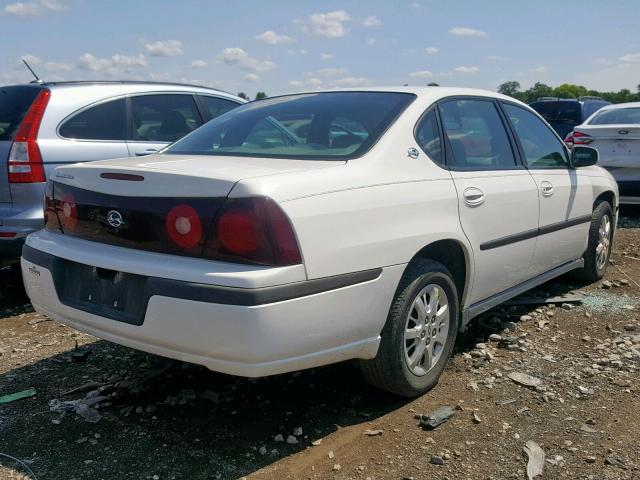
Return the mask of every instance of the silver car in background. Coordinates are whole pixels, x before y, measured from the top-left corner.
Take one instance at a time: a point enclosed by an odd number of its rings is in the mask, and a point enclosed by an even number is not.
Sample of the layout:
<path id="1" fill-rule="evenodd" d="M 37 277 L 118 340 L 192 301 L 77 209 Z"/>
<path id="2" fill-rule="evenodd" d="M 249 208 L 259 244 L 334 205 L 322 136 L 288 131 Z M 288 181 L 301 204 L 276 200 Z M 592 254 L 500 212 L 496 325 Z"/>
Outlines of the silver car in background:
<path id="1" fill-rule="evenodd" d="M 581 125 L 576 126 L 573 131 L 565 140 L 569 147 L 576 145 L 586 145 L 596 148 L 599 153 L 598 165 L 608 170 L 617 181 L 620 194 L 620 204 L 640 204 L 640 102 L 633 102 L 606 106 L 597 111 Z"/>
<path id="2" fill-rule="evenodd" d="M 245 100 L 225 92 L 208 88 L 181 84 L 125 81 L 111 82 L 67 82 L 33 83 L 0 87 L 0 263 L 18 259 L 26 235 L 44 226 L 42 200 L 47 180 L 57 166 L 71 163 L 146 155 L 157 151 L 194 130 L 204 123 L 240 105 Z"/>

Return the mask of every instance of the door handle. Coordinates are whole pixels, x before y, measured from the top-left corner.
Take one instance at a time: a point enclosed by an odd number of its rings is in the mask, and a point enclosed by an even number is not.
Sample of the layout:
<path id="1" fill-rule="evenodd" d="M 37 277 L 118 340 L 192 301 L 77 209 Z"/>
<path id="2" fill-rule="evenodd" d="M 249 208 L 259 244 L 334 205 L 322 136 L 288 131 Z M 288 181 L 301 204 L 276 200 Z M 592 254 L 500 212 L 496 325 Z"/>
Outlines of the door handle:
<path id="1" fill-rule="evenodd" d="M 554 191 L 553 185 L 549 182 L 548 181 L 544 181 L 542 182 L 541 183 L 541 191 L 543 196 L 548 197 L 552 195 L 553 195 Z"/>
<path id="2" fill-rule="evenodd" d="M 135 154 L 137 156 L 143 156 L 152 154 L 157 152 L 159 150 L 155 148 L 151 148 L 141 151 L 136 151 Z"/>
<path id="3" fill-rule="evenodd" d="M 474 187 L 469 187 L 464 190 L 463 194 L 464 202 L 468 205 L 473 207 L 481 205 L 485 200 L 484 192 L 478 188 Z"/>

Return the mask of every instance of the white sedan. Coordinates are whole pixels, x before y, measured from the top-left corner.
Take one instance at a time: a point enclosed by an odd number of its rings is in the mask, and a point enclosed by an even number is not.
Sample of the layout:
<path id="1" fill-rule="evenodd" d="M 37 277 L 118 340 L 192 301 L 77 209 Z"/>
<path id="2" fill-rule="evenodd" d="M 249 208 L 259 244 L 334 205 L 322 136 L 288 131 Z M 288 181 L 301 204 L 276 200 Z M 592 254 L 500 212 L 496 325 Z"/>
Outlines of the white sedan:
<path id="1" fill-rule="evenodd" d="M 26 287 L 35 309 L 61 322 L 104 339 L 160 355 L 204 365 L 213 370 L 250 377 L 281 373 L 357 358 L 366 377 L 374 385 L 400 395 L 415 396 L 433 388 L 450 357 L 457 333 L 478 315 L 508 299 L 572 269 L 591 282 L 602 277 L 607 267 L 618 204 L 617 184 L 605 170 L 596 166 L 597 152 L 589 147 L 574 148 L 570 155 L 564 143 L 532 109 L 511 98 L 486 91 L 435 87 L 403 87 L 320 92 L 282 96 L 246 104 L 215 119 L 156 155 L 59 167 L 46 193 L 46 228 L 28 237 L 21 261 Z"/>
<path id="2" fill-rule="evenodd" d="M 574 145 L 588 145 L 599 150 L 599 165 L 608 170 L 617 181 L 620 192 L 620 203 L 627 204 L 640 204 L 640 101 L 606 106 L 596 112 L 581 125 L 574 127 L 574 131 L 569 134 L 565 140 L 570 147 Z"/>

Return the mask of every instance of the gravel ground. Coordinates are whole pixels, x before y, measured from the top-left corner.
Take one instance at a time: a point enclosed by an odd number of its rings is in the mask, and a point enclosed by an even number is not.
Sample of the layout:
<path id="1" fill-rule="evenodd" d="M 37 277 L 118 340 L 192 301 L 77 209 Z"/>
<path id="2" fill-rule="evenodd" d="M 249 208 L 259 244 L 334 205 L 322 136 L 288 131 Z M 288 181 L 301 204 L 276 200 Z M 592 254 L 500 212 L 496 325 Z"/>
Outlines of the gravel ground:
<path id="1" fill-rule="evenodd" d="M 584 286 L 563 278 L 537 289 L 535 294 L 586 294 L 581 305 L 504 306 L 486 314 L 459 338 L 457 350 L 439 385 L 428 394 L 408 402 L 369 388 L 351 363 L 255 380 L 218 375 L 196 366 L 170 361 L 102 341 L 41 317 L 29 307 L 16 272 L 0 271 L 0 396 L 33 388 L 35 395 L 0 406 L 0 479 L 32 478 L 25 467 L 2 455 L 20 458 L 39 479 L 314 479 L 526 479 L 527 458 L 523 450 L 526 442 L 535 441 L 545 454 L 543 479 L 640 479 L 640 312 L 640 216 L 638 210 L 625 210 L 615 239 L 613 260 L 604 283 Z M 417 418 L 447 404 L 455 408 L 455 416 L 432 431 L 422 429 Z M 524 386 L 521 374 L 527 374 L 536 386 Z"/>

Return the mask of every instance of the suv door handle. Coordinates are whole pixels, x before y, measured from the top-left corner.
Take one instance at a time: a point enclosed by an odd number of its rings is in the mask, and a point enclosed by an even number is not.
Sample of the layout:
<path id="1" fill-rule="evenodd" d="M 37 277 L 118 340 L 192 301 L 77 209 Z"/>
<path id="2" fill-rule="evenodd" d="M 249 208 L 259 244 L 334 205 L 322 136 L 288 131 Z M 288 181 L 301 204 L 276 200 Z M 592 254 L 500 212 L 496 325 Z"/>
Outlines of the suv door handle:
<path id="1" fill-rule="evenodd" d="M 467 205 L 472 206 L 478 206 L 485 202 L 485 197 L 483 191 L 476 187 L 469 187 L 464 190 L 463 195 L 464 200 Z"/>
<path id="2" fill-rule="evenodd" d="M 155 148 L 151 148 L 141 151 L 136 151 L 135 154 L 137 156 L 143 156 L 152 154 L 157 152 L 159 150 Z"/>
<path id="3" fill-rule="evenodd" d="M 553 195 L 554 190 L 553 186 L 550 182 L 546 181 L 542 181 L 544 182 L 541 182 L 541 191 L 543 196 L 548 197 L 552 195 Z"/>

